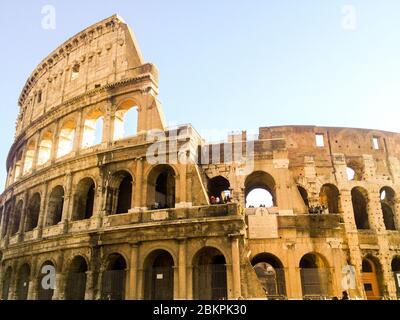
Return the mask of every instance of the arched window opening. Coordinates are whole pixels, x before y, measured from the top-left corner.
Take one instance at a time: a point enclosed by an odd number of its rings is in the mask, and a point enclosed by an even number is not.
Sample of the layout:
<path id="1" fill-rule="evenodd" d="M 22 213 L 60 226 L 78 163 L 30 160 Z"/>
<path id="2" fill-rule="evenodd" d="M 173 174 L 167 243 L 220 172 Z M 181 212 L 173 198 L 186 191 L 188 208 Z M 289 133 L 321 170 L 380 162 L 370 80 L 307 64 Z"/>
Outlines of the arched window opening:
<path id="1" fill-rule="evenodd" d="M 82 148 L 88 148 L 102 143 L 103 129 L 103 115 L 100 111 L 96 111 L 89 114 L 86 118 L 84 122 L 84 127 L 82 139 Z"/>
<path id="2" fill-rule="evenodd" d="M 146 259 L 145 264 L 144 279 L 145 285 L 145 300 L 171 300 L 175 297 L 173 296 L 174 290 L 174 262 L 173 258 L 170 253 L 164 250 L 156 250 L 151 253 Z"/>
<path id="3" fill-rule="evenodd" d="M 147 197 L 148 205 L 151 209 L 156 209 L 175 208 L 175 173 L 171 166 L 165 165 L 158 165 L 149 173 L 148 180 L 148 193 Z"/>
<path id="4" fill-rule="evenodd" d="M 125 300 L 125 289 L 126 273 L 127 265 L 125 259 L 119 254 L 112 254 L 108 259 L 106 269 L 103 274 L 102 291 L 102 300 Z"/>
<path id="5" fill-rule="evenodd" d="M 363 176 L 364 170 L 363 164 L 359 160 L 355 159 L 349 161 L 347 161 L 347 165 L 346 169 L 347 179 L 349 181 L 361 181 Z"/>
<path id="6" fill-rule="evenodd" d="M 50 160 L 51 156 L 52 142 L 53 136 L 51 132 L 47 132 L 43 135 L 42 139 L 39 144 L 38 159 L 37 161 L 38 165 L 42 165 L 46 163 Z"/>
<path id="7" fill-rule="evenodd" d="M 24 163 L 23 174 L 25 174 L 31 171 L 32 170 L 35 152 L 35 145 L 33 141 L 28 144 L 28 145 L 24 160 Z"/>
<path id="8" fill-rule="evenodd" d="M 389 187 L 383 187 L 380 191 L 380 196 L 381 206 L 383 217 L 384 222 L 386 230 L 396 230 L 395 215 L 395 193 L 393 189 Z"/>
<path id="9" fill-rule="evenodd" d="M 22 152 L 19 152 L 16 158 L 16 160 L 14 172 L 14 182 L 21 176 L 22 170 Z"/>
<path id="10" fill-rule="evenodd" d="M 56 186 L 51 192 L 49 199 L 48 207 L 48 211 L 45 224 L 46 226 L 50 226 L 55 225 L 61 222 L 64 202 L 64 188 L 61 186 Z"/>
<path id="11" fill-rule="evenodd" d="M 137 134 L 137 127 L 138 111 L 137 113 L 138 108 L 134 105 L 132 101 L 127 101 L 121 105 L 115 113 L 114 128 L 114 137 L 113 135 L 114 140 L 118 140 L 133 136 Z"/>
<path id="12" fill-rule="evenodd" d="M 320 203 L 322 207 L 327 209 L 329 213 L 339 213 L 340 211 L 339 191 L 338 191 L 337 187 L 331 184 L 326 184 L 321 187 L 319 198 L 320 196 Z"/>
<path id="13" fill-rule="evenodd" d="M 17 205 L 14 211 L 12 227 L 11 231 L 11 235 L 14 235 L 19 231 L 20 223 L 22 215 L 23 202 L 24 201 L 20 200 Z"/>
<path id="14" fill-rule="evenodd" d="M 17 275 L 16 292 L 16 300 L 26 300 L 28 299 L 28 295 L 30 282 L 30 267 L 28 264 L 24 264 L 20 269 Z"/>
<path id="15" fill-rule="evenodd" d="M 74 122 L 72 121 L 68 121 L 63 124 L 63 125 L 60 131 L 59 136 L 58 142 L 57 157 L 58 158 L 62 157 L 72 152 L 73 150 L 74 142 L 76 127 Z"/>
<path id="16" fill-rule="evenodd" d="M 362 281 L 364 286 L 364 290 L 366 294 L 368 300 L 378 300 L 382 298 L 381 294 L 382 290 L 382 278 L 381 269 L 378 263 L 374 261 L 376 258 L 364 258 L 362 262 Z"/>
<path id="17" fill-rule="evenodd" d="M 306 207 L 309 208 L 309 205 L 308 194 L 306 190 L 306 189 L 301 186 L 297 186 L 298 188 L 298 190 Z"/>
<path id="18" fill-rule="evenodd" d="M 285 278 L 283 266 L 279 259 L 272 255 L 267 253 L 263 253 L 258 255 L 252 259 L 252 264 L 259 281 L 263 288 L 267 297 L 270 299 L 278 299 L 286 297 Z"/>
<path id="19" fill-rule="evenodd" d="M 26 216 L 26 224 L 25 231 L 29 232 L 36 228 L 38 225 L 39 216 L 40 212 L 40 206 L 41 198 L 39 193 L 35 193 L 31 198 L 29 202 L 29 204 Z"/>
<path id="20" fill-rule="evenodd" d="M 116 214 L 127 213 L 131 208 L 132 191 L 133 183 L 132 178 L 130 174 L 126 174 L 126 175 L 122 180 L 119 185 L 117 192 L 118 199 L 117 203 Z"/>
<path id="21" fill-rule="evenodd" d="M 83 257 L 77 255 L 72 261 L 67 276 L 66 289 L 65 294 L 66 300 L 85 300 L 86 282 L 88 267 L 86 261 Z"/>
<path id="22" fill-rule="evenodd" d="M 94 181 L 90 178 L 83 178 L 78 184 L 75 196 L 74 197 L 75 201 L 74 208 L 73 219 L 74 221 L 79 220 L 89 219 L 93 215 L 94 203 L 95 189 L 95 185 Z"/>
<path id="23" fill-rule="evenodd" d="M 276 184 L 272 176 L 265 172 L 261 171 L 256 171 L 251 174 L 246 178 L 245 185 L 245 192 L 246 206 L 247 208 L 256 207 L 270 207 L 277 206 L 275 192 L 275 188 Z"/>
<path id="24" fill-rule="evenodd" d="M 354 215 L 356 225 L 357 229 L 368 229 L 370 228 L 368 216 L 368 202 L 367 193 L 364 189 L 356 187 L 357 188 L 353 188 L 351 192 Z"/>
<path id="25" fill-rule="evenodd" d="M 301 278 L 303 297 L 306 299 L 320 299 L 329 296 L 330 286 L 329 288 L 330 280 L 330 276 L 329 269 L 326 264 L 323 258 L 318 255 L 313 253 L 305 254 L 300 261 L 299 267 L 300 267 Z"/>
<path id="26" fill-rule="evenodd" d="M 231 201 L 230 183 L 227 179 L 221 176 L 217 176 L 209 180 L 208 185 L 208 191 L 211 205 L 212 204 L 226 203 Z"/>
<path id="27" fill-rule="evenodd" d="M 193 298 L 196 300 L 223 300 L 227 299 L 227 281 L 226 260 L 223 254 L 218 249 L 211 247 L 204 247 L 196 253 L 193 259 Z"/>
<path id="28" fill-rule="evenodd" d="M 4 300 L 8 300 L 11 286 L 12 275 L 12 271 L 11 267 L 8 267 L 6 271 L 2 280 L 2 292 L 1 299 Z"/>
<path id="29" fill-rule="evenodd" d="M 45 261 L 42 265 L 39 271 L 38 281 L 37 286 L 37 290 L 38 300 L 52 300 L 54 293 L 54 284 L 50 278 L 48 277 L 49 273 L 49 270 L 55 270 L 54 264 L 50 261 Z"/>

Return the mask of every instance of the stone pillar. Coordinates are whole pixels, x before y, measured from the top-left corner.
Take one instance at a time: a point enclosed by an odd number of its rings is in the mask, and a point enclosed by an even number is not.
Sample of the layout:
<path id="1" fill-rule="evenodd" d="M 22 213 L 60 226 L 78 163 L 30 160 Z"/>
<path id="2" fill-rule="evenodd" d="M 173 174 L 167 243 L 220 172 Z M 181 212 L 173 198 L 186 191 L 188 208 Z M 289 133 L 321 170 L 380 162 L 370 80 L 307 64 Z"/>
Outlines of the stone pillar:
<path id="1" fill-rule="evenodd" d="M 83 118 L 83 114 L 81 109 L 78 113 L 76 127 L 75 134 L 74 138 L 73 151 L 75 155 L 78 154 L 81 147 L 82 141 L 83 125 L 84 127 Z"/>
<path id="2" fill-rule="evenodd" d="M 58 139 L 60 127 L 60 121 L 57 121 L 57 122 L 54 129 L 52 141 L 51 154 L 50 159 L 51 163 L 54 163 L 57 157 L 58 143 Z"/>
<path id="3" fill-rule="evenodd" d="M 31 171 L 32 172 L 34 172 L 36 169 L 38 160 L 39 150 L 41 135 L 42 132 L 40 130 L 39 132 L 36 136 L 35 151 L 34 155 L 33 160 Z"/>
<path id="4" fill-rule="evenodd" d="M 136 177 L 135 182 L 133 207 L 136 208 L 141 208 L 145 206 L 142 197 L 142 188 L 147 186 L 143 186 L 143 158 L 138 158 L 136 162 Z"/>
<path id="5" fill-rule="evenodd" d="M 231 244 L 232 264 L 232 268 L 233 298 L 236 299 L 240 297 L 241 295 L 241 280 L 240 269 L 241 271 L 240 264 L 239 242 L 239 240 L 238 236 L 233 236 L 231 239 Z"/>
<path id="6" fill-rule="evenodd" d="M 66 233 L 68 230 L 68 222 L 72 217 L 72 176 L 71 172 L 67 172 L 65 176 L 65 186 L 64 201 L 61 221 L 63 233 Z"/>
<path id="7" fill-rule="evenodd" d="M 87 271 L 86 274 L 86 281 L 85 296 L 85 300 L 94 300 L 94 290 L 93 275 L 93 271 Z"/>
<path id="8" fill-rule="evenodd" d="M 126 295 L 128 300 L 136 300 L 138 297 L 137 293 L 138 277 L 138 266 L 139 244 L 135 243 L 131 245 L 130 270 L 129 268 L 129 286 L 127 286 L 127 295 Z"/>
<path id="9" fill-rule="evenodd" d="M 23 204 L 21 210 L 21 214 L 20 223 L 18 231 L 18 241 L 22 241 L 23 240 L 23 236 L 25 227 L 24 221 L 25 222 L 28 205 L 29 198 L 28 197 L 28 193 L 29 192 L 25 191 L 23 197 Z"/>
<path id="10" fill-rule="evenodd" d="M 37 234 L 37 238 L 41 238 L 42 236 L 43 227 L 45 219 L 45 214 L 47 210 L 46 211 L 47 203 L 47 197 L 48 187 L 48 183 L 45 183 L 43 193 L 41 197 L 40 209 L 38 222 L 37 227 L 38 232 Z"/>
<path id="11" fill-rule="evenodd" d="M 187 282 L 186 273 L 186 257 L 187 253 L 186 250 L 187 248 L 186 239 L 179 239 L 179 248 L 178 267 L 179 289 L 179 299 L 187 299 L 187 285 L 186 280 Z"/>
<path id="12" fill-rule="evenodd" d="M 56 280 L 55 287 L 52 300 L 64 300 L 65 298 L 64 290 L 63 290 L 65 282 L 66 282 L 66 278 L 65 274 L 61 273 L 56 273 Z"/>
<path id="13" fill-rule="evenodd" d="M 293 299 L 300 300 L 302 299 L 302 291 L 300 271 L 296 258 L 295 243 L 293 242 L 288 242 L 285 244 L 287 251 L 287 272 L 285 275 L 285 279 L 287 291 L 287 295 L 289 299 Z"/>

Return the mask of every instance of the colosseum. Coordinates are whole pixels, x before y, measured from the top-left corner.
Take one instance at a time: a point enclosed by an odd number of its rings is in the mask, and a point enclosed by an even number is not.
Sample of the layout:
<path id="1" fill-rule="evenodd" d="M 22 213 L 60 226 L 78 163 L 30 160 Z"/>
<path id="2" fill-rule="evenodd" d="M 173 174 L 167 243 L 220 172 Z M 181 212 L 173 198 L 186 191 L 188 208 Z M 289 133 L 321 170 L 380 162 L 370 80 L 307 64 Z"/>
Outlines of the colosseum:
<path id="1" fill-rule="evenodd" d="M 158 71 L 156 65 L 145 62 L 133 33 L 117 14 L 87 28 L 66 41 L 43 60 L 30 75 L 20 95 L 15 138 L 7 158 L 7 183 L 0 199 L 0 283 L 2 300 L 122 300 L 198 299 L 207 300 L 234 299 L 332 299 L 347 291 L 351 299 L 399 299 L 400 293 L 400 134 L 376 130 L 309 126 L 260 127 L 256 138 L 244 132 L 228 134 L 224 143 L 207 143 L 190 124 L 166 127 L 162 107 L 158 100 Z M 250 205 L 248 199 L 255 190 L 270 195 L 271 204 Z M 126 127 L 126 116 L 133 111 L 137 125 L 132 135 Z"/>

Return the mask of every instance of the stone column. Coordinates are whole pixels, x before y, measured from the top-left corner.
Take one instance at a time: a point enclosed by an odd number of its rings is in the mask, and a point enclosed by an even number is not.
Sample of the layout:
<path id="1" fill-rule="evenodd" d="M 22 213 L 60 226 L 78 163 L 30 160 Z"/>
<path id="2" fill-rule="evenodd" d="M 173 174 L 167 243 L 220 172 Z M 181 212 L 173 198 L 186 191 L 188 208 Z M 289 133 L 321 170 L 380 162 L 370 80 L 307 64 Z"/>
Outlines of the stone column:
<path id="1" fill-rule="evenodd" d="M 289 299 L 298 299 L 296 300 L 302 299 L 302 291 L 300 271 L 296 259 L 295 242 L 286 242 L 285 246 L 287 250 L 287 261 L 288 265 L 287 270 L 287 277 L 285 277 L 286 287 L 288 290 L 287 295 Z"/>
<path id="2" fill-rule="evenodd" d="M 42 131 L 38 131 L 40 132 L 36 135 L 35 153 L 34 154 L 33 161 L 32 165 L 31 172 L 34 172 L 36 169 L 38 160 L 39 150 L 41 135 Z"/>
<path id="3" fill-rule="evenodd" d="M 83 114 L 81 109 L 78 113 L 76 127 L 74 139 L 73 149 L 74 155 L 78 154 L 81 147 L 82 141 L 82 135 L 84 123 L 83 122 Z"/>
<path id="4" fill-rule="evenodd" d="M 71 199 L 72 193 L 72 176 L 71 172 L 67 172 L 65 176 L 65 188 L 64 199 L 62 215 L 61 221 L 63 233 L 66 233 L 68 230 L 68 222 L 72 217 L 72 203 Z"/>
<path id="5" fill-rule="evenodd" d="M 241 286 L 240 263 L 239 242 L 239 238 L 238 236 L 235 236 L 231 237 L 231 244 L 232 264 L 232 268 L 233 298 L 236 299 L 240 297 L 241 295 Z"/>
<path id="6" fill-rule="evenodd" d="M 23 240 L 23 236 L 25 227 L 24 221 L 25 222 L 28 205 L 29 198 L 28 197 L 28 193 L 29 192 L 25 191 L 23 197 L 23 204 L 21 210 L 21 214 L 20 223 L 18 231 L 18 240 L 19 242 Z"/>
<path id="7" fill-rule="evenodd" d="M 131 245 L 130 270 L 129 268 L 129 286 L 127 286 L 127 299 L 132 300 L 136 300 L 138 297 L 138 292 L 137 288 L 138 282 L 138 263 L 139 247 L 139 243 L 135 243 Z"/>
<path id="8" fill-rule="evenodd" d="M 63 287 L 64 289 L 64 283 L 66 282 L 66 278 L 65 274 L 61 273 L 56 273 L 56 282 L 52 300 L 63 300 L 65 299 L 64 292 Z"/>
<path id="9" fill-rule="evenodd" d="M 144 207 L 144 204 L 142 198 L 142 188 L 146 186 L 143 186 L 143 158 L 138 158 L 136 162 L 136 175 L 134 193 L 134 198 L 133 207 L 138 209 Z"/>
<path id="10" fill-rule="evenodd" d="M 179 239 L 179 250 L 178 267 L 179 289 L 179 299 L 185 299 L 187 298 L 186 267 L 186 252 L 187 246 L 186 239 Z"/>
<path id="11" fill-rule="evenodd" d="M 85 300 L 94 300 L 94 290 L 93 275 L 93 271 L 87 271 L 86 274 L 86 281 L 85 296 Z"/>
<path id="12" fill-rule="evenodd" d="M 39 213 L 39 217 L 37 227 L 37 238 L 41 238 L 42 236 L 43 227 L 45 219 L 45 216 L 47 204 L 47 197 L 48 187 L 48 183 L 46 182 L 44 186 L 44 190 L 42 195 L 41 198 L 40 209 Z"/>
<path id="13" fill-rule="evenodd" d="M 50 159 L 51 163 L 54 163 L 57 157 L 58 141 L 59 132 L 60 128 L 60 121 L 57 121 L 57 122 L 54 129 L 52 142 L 51 153 Z"/>

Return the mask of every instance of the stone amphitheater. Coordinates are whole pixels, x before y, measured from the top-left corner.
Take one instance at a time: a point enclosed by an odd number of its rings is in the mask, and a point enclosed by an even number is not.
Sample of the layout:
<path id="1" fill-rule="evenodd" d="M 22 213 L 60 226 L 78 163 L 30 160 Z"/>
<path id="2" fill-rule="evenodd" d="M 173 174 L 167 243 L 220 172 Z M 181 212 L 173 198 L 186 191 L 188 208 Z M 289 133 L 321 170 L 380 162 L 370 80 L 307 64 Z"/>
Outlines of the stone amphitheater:
<path id="1" fill-rule="evenodd" d="M 133 33 L 119 15 L 114 15 L 87 28 L 66 41 L 43 60 L 28 78 L 20 96 L 15 138 L 7 158 L 7 183 L 0 199 L 0 298 L 4 300 L 191 299 L 219 300 L 226 299 L 332 299 L 347 291 L 351 299 L 399 299 L 400 290 L 400 134 L 375 130 L 309 126 L 260 127 L 257 137 L 250 137 L 245 131 L 228 135 L 225 143 L 206 143 L 191 125 L 166 126 L 161 105 L 158 100 L 158 71 L 155 65 L 145 62 Z M 271 205 L 250 206 L 247 199 L 254 190 L 260 190 L 271 195 Z M 137 120 L 136 132 L 127 135 L 126 118 L 132 111 Z"/>

